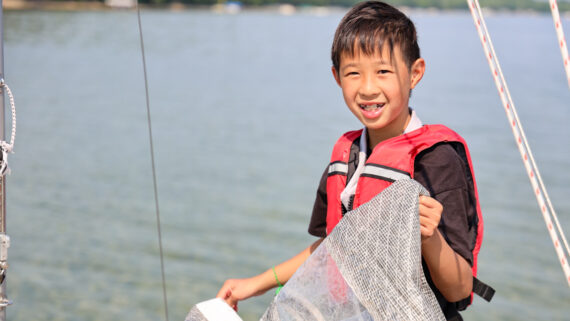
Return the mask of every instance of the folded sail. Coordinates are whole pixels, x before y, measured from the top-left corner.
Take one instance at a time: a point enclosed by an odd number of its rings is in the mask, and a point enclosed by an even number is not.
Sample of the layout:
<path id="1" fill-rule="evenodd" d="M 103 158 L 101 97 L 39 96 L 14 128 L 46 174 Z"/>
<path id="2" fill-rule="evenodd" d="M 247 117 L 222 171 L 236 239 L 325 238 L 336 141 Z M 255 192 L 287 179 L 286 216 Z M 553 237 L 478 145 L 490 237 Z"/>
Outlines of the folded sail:
<path id="1" fill-rule="evenodd" d="M 410 179 L 397 181 L 369 202 L 346 214 L 332 232 L 298 270 L 276 297 L 262 318 L 263 321 L 309 320 L 445 320 L 439 305 L 425 278 L 421 263 L 421 241 L 419 219 L 419 194 L 428 194 L 420 184 Z"/>

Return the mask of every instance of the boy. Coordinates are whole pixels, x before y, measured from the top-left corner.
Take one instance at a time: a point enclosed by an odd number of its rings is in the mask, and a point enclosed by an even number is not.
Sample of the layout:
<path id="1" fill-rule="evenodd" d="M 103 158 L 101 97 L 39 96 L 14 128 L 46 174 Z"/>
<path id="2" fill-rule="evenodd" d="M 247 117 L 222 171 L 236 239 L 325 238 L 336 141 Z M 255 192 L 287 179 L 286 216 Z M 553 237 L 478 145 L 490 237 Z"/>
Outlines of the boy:
<path id="1" fill-rule="evenodd" d="M 419 209 L 423 264 L 427 280 L 435 294 L 447 319 L 461 320 L 458 310 L 467 307 L 473 288 L 473 275 L 476 271 L 476 259 L 482 236 L 482 223 L 474 178 L 466 145 L 458 135 L 443 126 L 423 126 L 417 115 L 408 106 L 411 90 L 419 83 L 425 71 L 425 61 L 421 58 L 414 25 L 402 12 L 382 2 L 371 1 L 358 4 L 347 13 L 337 28 L 332 47 L 332 73 L 343 94 L 346 105 L 364 126 L 364 130 L 349 132 L 342 136 L 334 147 L 331 162 L 323 174 L 318 190 L 308 233 L 320 238 L 296 256 L 252 278 L 227 280 L 217 295 L 237 310 L 238 301 L 260 294 L 287 281 L 297 269 L 330 232 L 346 212 L 360 205 L 402 176 L 414 178 L 428 190 L 433 197 L 421 196 Z"/>

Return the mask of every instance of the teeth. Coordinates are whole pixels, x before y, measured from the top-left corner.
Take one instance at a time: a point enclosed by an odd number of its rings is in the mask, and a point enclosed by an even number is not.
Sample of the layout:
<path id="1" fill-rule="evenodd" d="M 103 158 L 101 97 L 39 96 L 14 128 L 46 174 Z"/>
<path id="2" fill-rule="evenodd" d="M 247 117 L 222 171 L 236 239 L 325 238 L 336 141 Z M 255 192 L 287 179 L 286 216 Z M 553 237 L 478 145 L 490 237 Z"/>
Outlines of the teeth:
<path id="1" fill-rule="evenodd" d="M 382 108 L 384 104 L 375 104 L 371 105 L 360 105 L 360 108 L 365 109 L 363 110 L 370 111 L 375 110 L 379 108 Z"/>

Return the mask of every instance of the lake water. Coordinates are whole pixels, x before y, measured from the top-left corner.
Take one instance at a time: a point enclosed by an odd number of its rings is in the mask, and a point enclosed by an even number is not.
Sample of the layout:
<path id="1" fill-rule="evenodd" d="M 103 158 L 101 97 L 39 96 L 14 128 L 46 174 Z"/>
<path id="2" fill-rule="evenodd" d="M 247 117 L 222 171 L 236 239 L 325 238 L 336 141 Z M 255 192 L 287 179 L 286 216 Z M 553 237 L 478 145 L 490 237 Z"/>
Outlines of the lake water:
<path id="1" fill-rule="evenodd" d="M 182 320 L 193 304 L 214 297 L 225 278 L 252 276 L 292 256 L 314 240 L 306 233 L 318 180 L 328 162 L 332 144 L 342 132 L 361 127 L 347 109 L 330 72 L 329 51 L 333 33 L 343 13 L 279 15 L 271 12 L 244 12 L 233 16 L 202 11 L 144 11 L 142 17 L 146 47 L 170 320 Z M 8 181 L 8 233 L 13 241 L 9 254 L 8 295 L 16 303 L 7 310 L 9 320 L 163 320 L 164 314 L 146 118 L 144 87 L 136 14 L 132 11 L 102 12 L 26 12 L 5 13 L 5 78 L 15 94 L 18 111 L 18 129 L 15 152 L 9 160 L 12 173 Z M 479 276 L 498 291 L 491 304 L 478 298 L 463 316 L 468 320 L 569 320 L 570 293 L 521 162 L 471 18 L 468 12 L 445 13 L 411 12 L 419 30 L 421 51 L 427 62 L 427 73 L 410 101 L 425 123 L 444 123 L 464 136 L 470 145 L 486 227 L 479 265 Z M 546 185 L 563 226 L 570 234 L 570 148 L 570 97 L 551 17 L 547 15 L 489 14 L 487 22 L 512 95 Z M 244 320 L 258 320 L 273 296 L 268 294 L 240 303 L 240 313 Z M 565 33 L 570 36 L 570 20 L 564 19 Z"/>

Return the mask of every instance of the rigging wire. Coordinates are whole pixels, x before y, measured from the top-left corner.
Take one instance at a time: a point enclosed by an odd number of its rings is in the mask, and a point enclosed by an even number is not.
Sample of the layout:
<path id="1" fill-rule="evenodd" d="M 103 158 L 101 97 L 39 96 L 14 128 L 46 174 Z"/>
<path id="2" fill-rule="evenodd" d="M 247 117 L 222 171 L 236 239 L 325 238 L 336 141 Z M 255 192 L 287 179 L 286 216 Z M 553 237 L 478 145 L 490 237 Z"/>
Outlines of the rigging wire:
<path id="1" fill-rule="evenodd" d="M 483 16 L 478 0 L 467 0 L 473 18 L 487 59 L 497 88 L 512 129 L 520 153 L 536 197 L 545 222 L 567 282 L 570 287 L 570 268 L 567 256 L 570 255 L 570 248 L 549 197 L 541 177 L 519 119 L 504 77 L 488 31 Z M 564 247 L 560 243 L 558 233 L 560 234 Z M 554 219 L 556 229 L 553 228 L 552 219 Z"/>
<path id="2" fill-rule="evenodd" d="M 137 1 L 136 9 L 137 13 L 139 34 L 143 67 L 145 88 L 146 108 L 147 114 L 150 150 L 150 154 L 152 169 L 153 186 L 155 203 L 155 208 L 157 225 L 158 240 L 160 259 L 162 282 L 163 295 L 165 314 L 165 320 L 169 321 L 168 312 L 167 296 L 166 285 L 162 239 L 158 193 L 155 162 L 152 129 L 152 125 L 150 109 L 149 92 L 145 54 L 140 9 Z"/>

